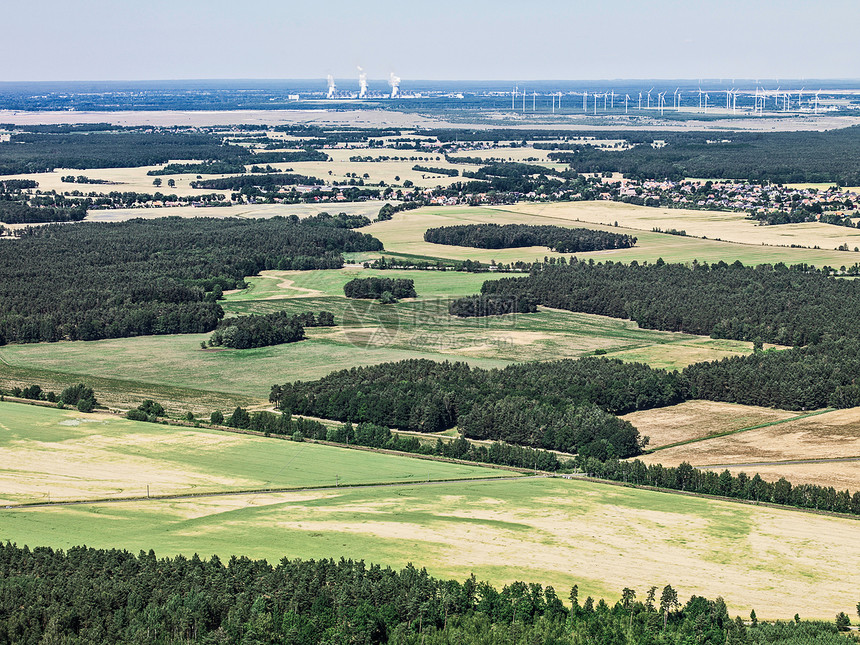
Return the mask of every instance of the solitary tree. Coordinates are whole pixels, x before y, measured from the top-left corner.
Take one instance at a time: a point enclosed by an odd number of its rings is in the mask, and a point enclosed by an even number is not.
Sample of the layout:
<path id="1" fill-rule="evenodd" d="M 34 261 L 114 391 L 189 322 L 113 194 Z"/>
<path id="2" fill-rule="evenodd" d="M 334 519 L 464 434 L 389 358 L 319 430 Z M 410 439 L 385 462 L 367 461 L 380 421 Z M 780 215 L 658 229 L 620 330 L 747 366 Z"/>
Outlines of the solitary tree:
<path id="1" fill-rule="evenodd" d="M 632 607 L 633 601 L 636 595 L 635 591 L 629 588 L 625 587 L 622 592 L 622 596 L 621 600 L 623 608 L 629 612 L 629 627 L 632 627 Z"/>
<path id="2" fill-rule="evenodd" d="M 666 585 L 663 590 L 661 595 L 660 606 L 661 611 L 664 617 L 664 628 L 666 627 L 668 619 L 668 613 L 679 606 L 678 596 L 676 591 L 670 585 Z"/>

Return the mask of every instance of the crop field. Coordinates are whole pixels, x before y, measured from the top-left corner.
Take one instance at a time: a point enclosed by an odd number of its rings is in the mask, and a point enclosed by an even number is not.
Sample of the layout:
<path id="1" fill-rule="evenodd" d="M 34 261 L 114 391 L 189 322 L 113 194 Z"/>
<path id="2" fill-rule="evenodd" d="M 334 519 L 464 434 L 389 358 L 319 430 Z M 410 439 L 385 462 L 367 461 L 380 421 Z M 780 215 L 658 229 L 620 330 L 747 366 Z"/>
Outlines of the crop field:
<path id="1" fill-rule="evenodd" d="M 619 226 L 650 232 L 653 228 L 685 230 L 690 236 L 748 244 L 782 246 L 798 245 L 832 250 L 846 242 L 852 248 L 860 245 L 860 230 L 814 222 L 766 226 L 759 225 L 757 221 L 748 219 L 745 213 L 720 211 L 656 208 L 612 202 L 589 203 L 586 208 L 571 208 L 570 204 L 557 203 L 542 205 L 524 204 L 503 208 L 520 212 L 565 218 L 571 215 L 584 222 L 611 225 L 617 221 Z"/>
<path id="2" fill-rule="evenodd" d="M 857 601 L 846 563 L 860 558 L 856 521 L 634 489 L 563 479 L 527 478 L 510 481 L 483 481 L 298 492 L 176 500 L 136 500 L 131 502 L 0 510 L 0 540 L 65 547 L 77 544 L 172 553 L 230 556 L 240 544 L 243 553 L 275 562 L 284 557 L 317 558 L 354 558 L 400 567 L 412 562 L 438 576 L 464 579 L 471 574 L 499 585 L 522 579 L 551 584 L 563 598 L 574 583 L 579 585 L 581 599 L 590 594 L 614 602 L 626 585 L 643 595 L 649 586 L 671 583 L 683 598 L 693 594 L 726 597 L 730 610 L 746 616 L 753 607 L 760 618 L 788 618 L 802 609 L 805 617 L 831 618 L 836 612 L 852 610 Z"/>
<path id="3" fill-rule="evenodd" d="M 783 476 L 793 483 L 815 483 L 853 492 L 860 489 L 860 407 L 809 414 L 799 418 L 791 412 L 785 421 L 763 422 L 772 424 L 737 433 L 663 449 L 642 458 L 646 462 L 673 466 L 686 461 L 697 467 L 721 471 L 728 467 L 733 472 L 759 473 L 763 478 L 774 481 Z M 653 423 L 663 416 L 671 416 L 671 408 L 659 411 L 639 413 L 637 427 L 649 425 L 642 420 L 650 416 Z M 732 429 L 727 423 L 724 431 Z"/>
<path id="4" fill-rule="evenodd" d="M 668 407 L 633 412 L 622 417 L 639 429 L 642 435 L 648 435 L 651 440 L 647 448 L 651 449 L 681 442 L 704 438 L 714 434 L 733 431 L 797 417 L 798 413 L 769 408 L 700 400 L 694 400 Z"/>
<path id="5" fill-rule="evenodd" d="M 514 475 L 509 471 L 410 458 L 253 436 L 132 421 L 111 414 L 84 414 L 74 411 L 0 402 L 0 504 L 135 497 L 156 496 L 274 488 L 335 485 L 336 481 L 345 485 L 375 482 L 419 481 Z"/>
<path id="6" fill-rule="evenodd" d="M 75 382 L 85 377 L 106 379 L 142 393 L 135 399 L 113 386 L 99 391 L 106 403 L 118 407 L 134 407 L 142 398 L 155 398 L 174 410 L 208 414 L 214 407 L 265 403 L 272 384 L 320 378 L 335 370 L 411 358 L 464 361 L 483 368 L 503 367 L 513 362 L 581 357 L 602 349 L 609 356 L 677 370 L 693 362 L 750 353 L 752 343 L 711 339 L 687 334 L 640 329 L 635 322 L 544 308 L 534 314 L 462 319 L 448 315 L 448 298 L 478 292 L 482 283 L 493 275 L 442 271 L 379 271 L 350 268 L 339 270 L 300 272 L 269 271 L 249 279 L 249 289 L 226 294 L 223 305 L 228 315 L 269 313 L 282 310 L 294 313 L 332 311 L 337 327 L 306 329 L 308 339 L 297 343 L 242 350 L 199 347 L 209 334 L 191 334 L 38 344 L 0 346 L 0 382 L 22 386 L 34 381 L 45 385 L 60 374 Z M 343 295 L 343 284 L 357 276 L 379 276 L 414 279 L 419 298 L 385 306 L 373 301 L 347 299 Z M 223 397 L 246 396 L 245 402 L 200 397 L 200 389 Z M 147 393 L 146 383 L 169 391 Z"/>
<path id="7" fill-rule="evenodd" d="M 711 262 L 739 260 L 745 264 L 754 264 L 783 262 L 789 265 L 802 262 L 819 266 L 828 265 L 838 267 L 860 261 L 860 254 L 830 250 L 845 241 L 853 248 L 860 245 L 860 234 L 846 228 L 819 224 L 814 227 L 825 227 L 825 233 L 842 237 L 821 245 L 822 249 L 790 248 L 791 243 L 813 246 L 813 242 L 803 236 L 777 242 L 786 246 L 770 246 L 757 241 L 741 243 L 699 238 L 651 232 L 656 223 L 644 223 L 646 230 L 623 227 L 620 222 L 631 212 L 641 212 L 643 217 L 657 216 L 661 211 L 657 209 L 611 202 L 572 202 L 566 203 L 509 205 L 502 207 L 429 207 L 395 214 L 392 220 L 373 224 L 364 230 L 381 240 L 388 252 L 455 259 L 505 262 L 542 260 L 546 257 L 560 257 L 545 247 L 530 247 L 511 249 L 483 249 L 442 245 L 424 242 L 423 233 L 427 228 L 468 223 L 494 222 L 499 224 L 520 223 L 580 227 L 634 235 L 638 238 L 637 246 L 631 248 L 576 254 L 582 258 L 627 262 L 632 260 L 653 262 L 662 257 L 667 262 L 690 262 L 694 260 Z M 682 211 L 666 210 L 674 219 L 667 220 L 661 228 L 691 229 L 681 215 L 686 212 L 698 218 L 710 215 L 726 215 L 705 211 Z M 749 221 L 750 228 L 777 234 L 782 227 L 756 227 Z M 740 214 L 730 214 L 736 224 L 741 226 L 745 221 Z M 857 244 L 847 241 L 856 237 Z"/>

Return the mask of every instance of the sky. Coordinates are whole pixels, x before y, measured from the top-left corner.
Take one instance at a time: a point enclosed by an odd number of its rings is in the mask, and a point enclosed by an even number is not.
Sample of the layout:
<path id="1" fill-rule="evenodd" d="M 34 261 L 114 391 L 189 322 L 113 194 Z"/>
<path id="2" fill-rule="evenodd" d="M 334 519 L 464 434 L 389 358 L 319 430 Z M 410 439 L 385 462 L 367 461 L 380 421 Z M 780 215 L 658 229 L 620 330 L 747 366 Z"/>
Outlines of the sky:
<path id="1" fill-rule="evenodd" d="M 360 65 L 372 80 L 386 78 L 392 71 L 404 79 L 441 80 L 564 80 L 663 78 L 860 78 L 860 0 L 611 0 L 426 0 L 308 1 L 300 0 L 4 0 L 2 16 L 3 36 L 0 40 L 0 81 L 206 79 L 247 79 L 354 78 Z"/>

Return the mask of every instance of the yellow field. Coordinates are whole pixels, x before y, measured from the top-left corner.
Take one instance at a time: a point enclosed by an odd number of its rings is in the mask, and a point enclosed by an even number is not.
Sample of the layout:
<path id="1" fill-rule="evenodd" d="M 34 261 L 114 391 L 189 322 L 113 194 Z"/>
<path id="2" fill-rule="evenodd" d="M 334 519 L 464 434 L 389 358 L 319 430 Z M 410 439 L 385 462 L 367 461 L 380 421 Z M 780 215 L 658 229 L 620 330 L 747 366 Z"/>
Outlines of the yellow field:
<path id="1" fill-rule="evenodd" d="M 621 417 L 639 429 L 640 434 L 650 436 L 649 449 L 692 439 L 698 439 L 711 435 L 796 417 L 798 413 L 767 408 L 726 403 L 696 400 L 669 407 L 634 412 Z M 661 451 L 658 455 L 665 455 L 668 451 Z"/>
<path id="2" fill-rule="evenodd" d="M 648 230 L 613 226 L 615 221 L 621 222 L 624 217 L 657 217 L 661 210 L 611 202 L 573 202 L 569 203 L 523 204 L 500 207 L 429 207 L 397 213 L 391 221 L 375 223 L 363 230 L 381 240 L 388 252 L 465 260 L 470 259 L 485 262 L 542 261 L 544 257 L 560 257 L 544 246 L 509 249 L 482 249 L 435 244 L 424 242 L 423 233 L 427 228 L 469 223 L 520 223 L 580 227 L 634 235 L 640 240 L 634 248 L 581 253 L 580 257 L 626 262 L 634 259 L 649 262 L 662 258 L 668 262 L 690 262 L 695 259 L 710 262 L 739 260 L 745 264 L 784 262 L 789 265 L 801 262 L 821 266 L 827 265 L 838 267 L 860 261 L 860 254 L 830 250 L 803 249 L 748 243 L 736 243 L 649 232 L 653 224 L 643 221 Z M 857 236 L 856 243 L 860 247 L 860 233 L 847 228 L 816 224 L 839 233 Z M 672 210 L 670 214 L 676 217 L 667 228 L 684 228 L 687 223 L 678 218 L 686 211 Z M 718 213 L 692 211 L 696 217 Z M 781 227 L 752 227 L 764 230 Z"/>
<path id="3" fill-rule="evenodd" d="M 727 467 L 734 472 L 759 473 L 764 479 L 775 480 L 784 477 L 793 483 L 816 483 L 854 492 L 860 489 L 860 462 L 828 461 L 842 459 L 860 458 L 860 408 L 827 412 L 752 430 L 660 450 L 643 457 L 644 462 L 674 466 L 686 461 L 697 467 L 721 471 Z M 823 460 L 813 463 L 799 464 L 794 462 L 806 460 Z M 656 410 L 651 419 L 655 423 L 659 417 Z M 639 421 L 648 416 L 648 412 L 640 414 Z"/>
<path id="4" fill-rule="evenodd" d="M 622 227 L 651 232 L 652 228 L 685 230 L 690 236 L 755 245 L 789 246 L 793 244 L 811 248 L 815 246 L 830 250 L 847 243 L 850 249 L 860 246 L 860 230 L 819 223 L 802 223 L 773 226 L 761 226 L 741 213 L 717 211 L 656 208 L 612 202 L 595 202 L 582 207 L 577 203 L 527 204 L 499 207 L 504 210 L 599 224 L 612 225 L 616 222 Z M 845 253 L 843 263 L 853 263 L 860 260 L 860 254 Z"/>

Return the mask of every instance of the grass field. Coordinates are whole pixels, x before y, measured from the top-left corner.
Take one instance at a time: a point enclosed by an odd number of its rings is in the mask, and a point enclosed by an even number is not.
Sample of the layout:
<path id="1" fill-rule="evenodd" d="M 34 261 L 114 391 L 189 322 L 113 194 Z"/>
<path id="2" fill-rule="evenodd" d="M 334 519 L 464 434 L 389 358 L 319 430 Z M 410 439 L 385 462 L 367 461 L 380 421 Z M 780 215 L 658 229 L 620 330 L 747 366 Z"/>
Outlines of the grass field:
<path id="1" fill-rule="evenodd" d="M 145 497 L 148 489 L 153 496 L 280 487 L 334 485 L 337 478 L 343 484 L 505 476 L 514 474 L 506 471 L 425 460 L 223 432 L 130 421 L 111 414 L 89 414 L 0 401 L 0 504 L 123 497 Z"/>
<path id="2" fill-rule="evenodd" d="M 860 407 L 844 410 L 834 410 L 794 420 L 790 420 L 730 435 L 663 449 L 642 458 L 646 462 L 673 466 L 685 461 L 702 468 L 710 467 L 720 471 L 728 467 L 733 472 L 759 473 L 763 478 L 773 481 L 783 477 L 794 483 L 814 483 L 852 492 L 860 490 L 860 462 L 828 461 L 841 459 L 860 458 Z M 655 423 L 661 416 L 672 417 L 671 408 L 651 413 L 643 413 L 634 421 L 640 429 L 649 425 L 642 420 L 650 417 Z M 730 423 L 725 421 L 711 427 L 732 429 Z M 798 464 L 794 462 L 807 460 L 822 460 L 815 463 Z M 707 429 L 707 423 L 699 426 Z"/>
<path id="3" fill-rule="evenodd" d="M 283 557 L 363 559 L 397 567 L 413 562 L 437 576 L 463 578 L 471 574 L 499 585 L 522 579 L 553 585 L 563 598 L 574 583 L 579 585 L 581 599 L 590 594 L 614 602 L 626 585 L 643 595 L 649 586 L 672 584 L 684 599 L 694 594 L 725 598 L 732 612 L 747 616 L 753 607 L 760 618 L 789 618 L 800 610 L 805 618 L 831 618 L 838 611 L 852 611 L 857 601 L 849 563 L 860 558 L 857 521 L 577 481 L 526 478 L 515 481 L 417 485 L 165 501 L 149 501 L 0 511 L 0 539 L 30 545 L 120 547 L 134 551 L 153 548 L 160 554 L 218 554 L 222 559 L 237 552 L 275 562 Z"/>
<path id="4" fill-rule="evenodd" d="M 639 240 L 635 248 L 576 254 L 580 257 L 617 261 L 654 261 L 661 257 L 668 262 L 690 262 L 695 259 L 710 262 L 739 260 L 745 264 L 776 263 L 794 264 L 802 262 L 819 266 L 848 266 L 860 260 L 860 254 L 830 250 L 845 240 L 851 248 L 860 244 L 860 235 L 847 228 L 815 224 L 825 228 L 824 234 L 837 236 L 817 249 L 764 245 L 753 237 L 746 244 L 656 233 L 650 231 L 657 223 L 661 210 L 611 202 L 573 202 L 566 203 L 508 205 L 501 207 L 430 207 L 399 213 L 390 221 L 375 223 L 363 230 L 380 239 L 388 252 L 455 259 L 507 262 L 519 260 L 532 261 L 559 255 L 544 247 L 491 250 L 433 244 L 422 241 L 426 228 L 467 223 L 495 222 L 500 224 L 521 223 L 584 227 L 634 235 Z M 667 210 L 671 218 L 662 222 L 662 228 L 692 228 L 683 217 L 684 212 L 693 213 L 696 218 L 726 215 L 702 211 Z M 797 243 L 811 246 L 815 244 L 800 230 L 777 243 L 786 245 Z M 641 224 L 646 230 L 620 226 L 625 217 L 647 218 Z M 741 219 L 732 219 L 730 224 L 720 224 L 727 238 L 734 227 L 745 222 Z M 754 232 L 757 228 L 777 236 L 782 227 L 753 227 Z M 730 218 L 740 218 L 739 214 L 730 214 Z"/>

